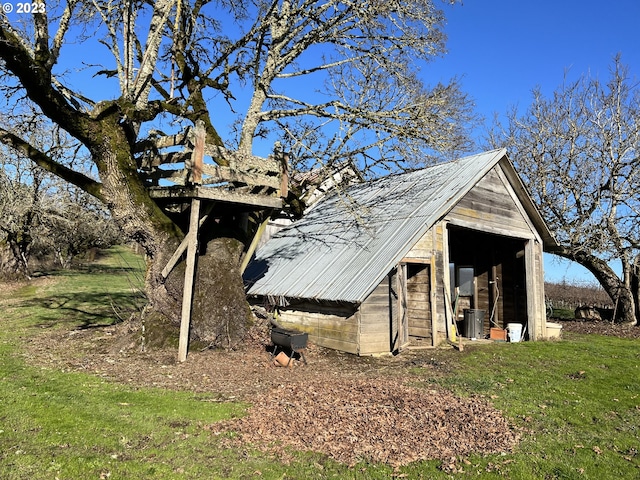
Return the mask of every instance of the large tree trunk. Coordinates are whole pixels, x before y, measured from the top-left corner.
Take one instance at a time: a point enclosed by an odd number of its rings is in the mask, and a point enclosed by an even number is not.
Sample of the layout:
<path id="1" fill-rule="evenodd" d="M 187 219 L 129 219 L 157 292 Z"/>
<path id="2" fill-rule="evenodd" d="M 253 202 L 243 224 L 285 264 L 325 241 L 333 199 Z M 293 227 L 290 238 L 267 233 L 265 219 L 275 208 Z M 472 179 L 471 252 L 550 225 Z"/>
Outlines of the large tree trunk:
<path id="1" fill-rule="evenodd" d="M 150 197 L 146 188 L 138 176 L 136 163 L 120 128 L 115 127 L 104 131 L 100 136 L 102 142 L 92 152 L 98 165 L 103 187 L 103 195 L 115 220 L 123 230 L 126 236 L 137 242 L 145 251 L 147 262 L 145 289 L 148 304 L 142 313 L 142 338 L 146 348 L 178 344 L 184 282 L 184 264 L 176 266 L 166 280 L 161 273 L 185 235 Z M 233 347 L 241 340 L 250 323 L 250 317 L 238 264 L 243 245 L 238 241 L 230 239 L 219 239 L 199 248 L 203 255 L 198 263 L 190 336 L 191 341 L 206 345 Z"/>
<path id="2" fill-rule="evenodd" d="M 633 325 L 637 324 L 636 312 L 637 298 L 637 290 L 635 296 L 631 285 L 620 279 L 607 262 L 593 255 L 580 251 L 577 252 L 567 249 L 555 253 L 563 257 L 576 262 L 583 266 L 592 273 L 614 303 L 615 315 L 615 321 L 622 323 L 627 323 Z"/>
<path id="3" fill-rule="evenodd" d="M 250 309 L 246 300 L 242 278 L 239 268 L 239 261 L 244 245 L 235 238 L 215 238 L 199 248 L 193 294 L 191 324 L 189 339 L 191 348 L 235 348 L 241 343 L 252 324 Z M 181 309 L 185 276 L 185 261 L 175 267 L 166 280 L 151 273 L 156 270 L 160 272 L 174 251 L 167 251 L 160 261 L 149 262 L 146 290 L 149 300 L 144 319 L 144 345 L 154 348 L 168 345 L 177 346 L 181 315 Z"/>

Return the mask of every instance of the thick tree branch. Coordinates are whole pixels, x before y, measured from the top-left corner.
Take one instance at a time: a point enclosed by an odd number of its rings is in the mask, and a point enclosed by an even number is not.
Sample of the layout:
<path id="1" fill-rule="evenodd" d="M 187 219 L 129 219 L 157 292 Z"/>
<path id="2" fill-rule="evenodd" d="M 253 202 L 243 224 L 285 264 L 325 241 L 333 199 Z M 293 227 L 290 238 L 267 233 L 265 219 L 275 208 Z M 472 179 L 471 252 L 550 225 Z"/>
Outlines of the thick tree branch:
<path id="1" fill-rule="evenodd" d="M 29 143 L 12 133 L 4 129 L 0 128 L 0 141 L 5 144 L 11 146 L 45 170 L 76 186 L 100 200 L 104 201 L 102 190 L 102 184 L 85 175 L 75 171 L 59 163 L 52 159 L 40 150 L 34 147 Z"/>
<path id="2" fill-rule="evenodd" d="M 54 37 L 52 47 L 51 45 L 50 60 L 50 67 L 57 62 L 64 40 L 65 36 L 69 29 L 74 10 L 79 0 L 68 0 L 62 16 L 59 22 L 58 29 Z"/>
<path id="3" fill-rule="evenodd" d="M 15 75 L 31 100 L 40 107 L 47 116 L 81 141 L 86 139 L 85 131 L 86 125 L 86 114 L 71 106 L 64 95 L 53 87 L 53 81 L 50 66 L 36 62 L 21 40 L 14 32 L 7 29 L 5 25 L 0 25 L 0 57 L 4 62 L 7 69 Z"/>

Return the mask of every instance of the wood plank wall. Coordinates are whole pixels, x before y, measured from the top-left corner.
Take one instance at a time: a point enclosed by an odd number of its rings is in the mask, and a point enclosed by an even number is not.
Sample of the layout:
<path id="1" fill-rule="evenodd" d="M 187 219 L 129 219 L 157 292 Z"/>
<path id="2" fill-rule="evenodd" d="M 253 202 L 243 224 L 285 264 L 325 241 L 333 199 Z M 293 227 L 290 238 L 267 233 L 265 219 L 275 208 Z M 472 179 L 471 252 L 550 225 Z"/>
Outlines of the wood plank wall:
<path id="1" fill-rule="evenodd" d="M 397 335 L 397 320 L 393 314 L 396 310 L 397 301 L 394 301 L 395 297 L 389 289 L 395 287 L 395 270 L 391 275 L 387 275 L 366 300 L 361 305 L 359 310 L 360 318 L 360 325 L 359 354 L 364 355 L 391 353 L 393 340 L 392 335 Z"/>
<path id="2" fill-rule="evenodd" d="M 530 238 L 534 236 L 531 223 L 523 214 L 522 210 L 514 201 L 502 175 L 493 169 L 470 191 L 466 194 L 452 210 L 447 214 L 446 219 L 459 225 L 477 229 L 487 232 L 513 237 Z"/>
<path id="3" fill-rule="evenodd" d="M 359 315 L 354 306 L 349 306 L 334 304 L 307 302 L 303 302 L 281 309 L 278 321 L 283 327 L 303 331 L 309 333 L 309 341 L 317 345 L 355 354 L 359 354 Z"/>

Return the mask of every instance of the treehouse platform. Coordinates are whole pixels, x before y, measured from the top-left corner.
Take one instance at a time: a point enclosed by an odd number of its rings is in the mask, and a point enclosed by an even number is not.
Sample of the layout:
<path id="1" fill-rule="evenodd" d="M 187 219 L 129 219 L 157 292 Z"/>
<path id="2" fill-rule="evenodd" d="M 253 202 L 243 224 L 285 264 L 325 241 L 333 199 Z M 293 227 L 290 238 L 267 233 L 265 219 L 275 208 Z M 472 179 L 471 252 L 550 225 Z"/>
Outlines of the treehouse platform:
<path id="1" fill-rule="evenodd" d="M 195 198 L 208 201 L 223 202 L 250 210 L 265 208 L 281 208 L 288 193 L 288 170 L 285 156 L 263 158 L 251 155 L 244 155 L 227 150 L 223 147 L 206 143 L 204 126 L 200 123 L 193 128 L 189 127 L 182 133 L 174 135 L 159 135 L 153 136 L 139 143 L 136 148 L 139 156 L 139 171 L 149 190 L 150 195 L 162 206 L 174 205 Z"/>

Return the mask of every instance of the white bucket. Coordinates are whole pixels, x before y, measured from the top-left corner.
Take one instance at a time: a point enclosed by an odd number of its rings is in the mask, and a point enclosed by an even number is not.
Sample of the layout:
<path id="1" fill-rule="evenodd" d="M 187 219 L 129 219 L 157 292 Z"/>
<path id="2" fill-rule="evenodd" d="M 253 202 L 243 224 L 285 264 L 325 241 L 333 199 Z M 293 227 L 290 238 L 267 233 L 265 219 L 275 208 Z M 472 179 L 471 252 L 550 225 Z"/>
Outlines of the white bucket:
<path id="1" fill-rule="evenodd" d="M 508 323 L 507 326 L 509 341 L 512 342 L 520 342 L 520 341 L 522 334 L 522 324 L 516 323 Z"/>

